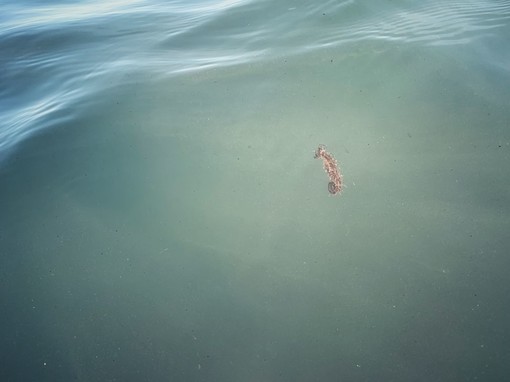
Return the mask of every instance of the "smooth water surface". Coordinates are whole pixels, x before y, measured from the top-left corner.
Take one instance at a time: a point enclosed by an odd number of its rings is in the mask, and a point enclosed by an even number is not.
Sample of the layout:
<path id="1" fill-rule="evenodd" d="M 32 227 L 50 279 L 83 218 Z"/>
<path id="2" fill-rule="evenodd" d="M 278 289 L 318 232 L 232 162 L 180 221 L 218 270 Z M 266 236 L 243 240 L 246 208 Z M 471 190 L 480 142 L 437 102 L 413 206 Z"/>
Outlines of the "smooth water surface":
<path id="1" fill-rule="evenodd" d="M 0 5 L 0 330 L 2 340 L 0 377 L 1 381 L 503 381 L 510 373 L 508 309 L 510 254 L 510 1 L 323 1 L 212 0 L 174 1 L 130 0 L 105 2 L 8 2 Z M 313 153 L 323 143 L 339 162 L 345 187 L 340 196 L 329 196 L 327 177 Z"/>

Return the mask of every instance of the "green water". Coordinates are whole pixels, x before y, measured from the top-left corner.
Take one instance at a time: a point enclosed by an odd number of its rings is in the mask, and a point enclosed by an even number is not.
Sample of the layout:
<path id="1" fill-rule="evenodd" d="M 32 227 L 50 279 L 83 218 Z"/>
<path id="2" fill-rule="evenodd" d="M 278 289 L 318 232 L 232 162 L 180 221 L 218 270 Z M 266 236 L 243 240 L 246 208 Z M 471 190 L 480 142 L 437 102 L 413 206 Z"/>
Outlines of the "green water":
<path id="1" fill-rule="evenodd" d="M 102 92 L 85 104 L 72 123 L 64 122 L 27 140 L 0 168 L 0 226 L 2 325 L 0 333 L 8 349 L 1 354 L 10 380 L 29 375 L 38 380 L 123 381 L 408 381 L 503 380 L 510 371 L 507 315 L 510 206 L 508 76 L 502 80 L 497 68 L 479 67 L 478 52 L 463 45 L 432 47 L 367 41 L 348 47 L 338 47 L 225 68 L 213 68 L 172 77 L 138 76 Z M 325 144 L 338 160 L 346 187 L 340 196 L 328 195 L 328 178 L 313 155 L 318 144 Z"/>

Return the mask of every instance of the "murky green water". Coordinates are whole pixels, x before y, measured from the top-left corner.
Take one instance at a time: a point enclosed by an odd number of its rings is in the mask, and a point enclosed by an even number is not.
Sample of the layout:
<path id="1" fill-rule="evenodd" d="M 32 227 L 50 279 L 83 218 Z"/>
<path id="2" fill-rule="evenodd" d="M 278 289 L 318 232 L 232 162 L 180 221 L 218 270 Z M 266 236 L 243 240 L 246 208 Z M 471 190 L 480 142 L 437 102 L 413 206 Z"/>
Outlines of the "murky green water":
<path id="1" fill-rule="evenodd" d="M 504 1 L 445 6 L 381 5 L 379 10 L 367 2 L 328 3 L 321 8 L 288 3 L 274 15 L 267 3 L 254 1 L 228 5 L 218 16 L 198 1 L 191 20 L 207 20 L 181 36 L 153 20 L 152 41 L 139 32 L 150 27 L 150 18 L 134 5 L 157 6 L 153 3 L 133 3 L 127 21 L 109 14 L 119 25 L 112 41 L 100 36 L 88 45 L 105 53 L 121 38 L 127 52 L 130 41 L 148 48 L 133 65 L 135 49 L 122 60 L 98 63 L 98 52 L 84 66 L 85 78 L 61 66 L 60 79 L 49 76 L 42 61 L 35 65 L 38 88 L 23 94 L 15 77 L 3 93 L 5 110 L 4 159 L 0 166 L 0 283 L 3 380 L 157 381 L 358 381 L 503 380 L 508 373 L 506 304 L 510 211 L 509 73 L 507 67 L 508 5 Z M 346 186 L 340 196 L 329 196 L 327 176 L 312 155 L 321 143 L 337 158 Z M 28 105 L 44 89 L 55 91 L 54 102 L 39 101 L 41 110 Z M 22 61 L 13 44 L 11 68 Z M 170 72 L 161 70 L 171 57 L 176 66 Z M 103 26 L 101 21 L 87 21 L 88 28 Z M 132 22 L 133 38 L 122 32 Z"/>

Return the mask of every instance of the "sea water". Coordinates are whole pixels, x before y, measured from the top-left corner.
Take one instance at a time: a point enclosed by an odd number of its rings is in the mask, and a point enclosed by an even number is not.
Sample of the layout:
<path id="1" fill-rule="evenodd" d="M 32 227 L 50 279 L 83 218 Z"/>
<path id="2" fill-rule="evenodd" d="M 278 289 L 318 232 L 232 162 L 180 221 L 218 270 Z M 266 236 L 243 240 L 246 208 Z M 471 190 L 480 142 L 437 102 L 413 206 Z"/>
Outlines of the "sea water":
<path id="1" fill-rule="evenodd" d="M 7 1 L 0 5 L 0 375 L 1 381 L 393 381 L 504 380 L 510 373 L 508 306 L 510 257 L 510 2 L 501 0 L 432 1 L 368 0 L 303 1 L 229 0 Z M 339 196 L 328 193 L 328 176 L 313 154 L 321 144 L 336 158 L 343 183 Z"/>

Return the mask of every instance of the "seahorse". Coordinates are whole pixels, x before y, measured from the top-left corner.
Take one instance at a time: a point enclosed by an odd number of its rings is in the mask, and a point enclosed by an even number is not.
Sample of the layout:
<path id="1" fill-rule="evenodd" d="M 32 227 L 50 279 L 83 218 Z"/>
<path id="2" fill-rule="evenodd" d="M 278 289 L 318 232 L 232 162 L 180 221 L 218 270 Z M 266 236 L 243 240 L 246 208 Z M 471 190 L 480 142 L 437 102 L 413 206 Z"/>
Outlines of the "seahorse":
<path id="1" fill-rule="evenodd" d="M 320 144 L 315 152 L 314 159 L 321 158 L 323 162 L 323 166 L 330 180 L 328 184 L 328 189 L 329 193 L 333 195 L 338 194 L 342 191 L 342 175 L 337 165 L 337 162 L 333 155 L 326 151 L 326 145 Z"/>

